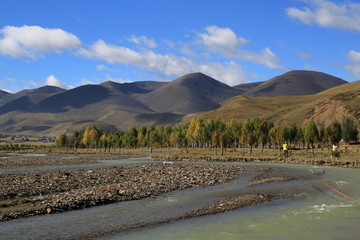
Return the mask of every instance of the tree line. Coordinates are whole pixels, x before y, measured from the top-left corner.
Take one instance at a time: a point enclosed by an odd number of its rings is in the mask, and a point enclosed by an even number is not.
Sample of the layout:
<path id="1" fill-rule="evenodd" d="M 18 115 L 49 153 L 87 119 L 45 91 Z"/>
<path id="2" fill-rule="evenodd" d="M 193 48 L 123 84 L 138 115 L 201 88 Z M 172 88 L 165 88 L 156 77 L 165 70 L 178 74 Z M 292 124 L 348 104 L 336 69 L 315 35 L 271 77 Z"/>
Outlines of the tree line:
<path id="1" fill-rule="evenodd" d="M 350 118 L 345 119 L 342 124 L 335 122 L 327 126 L 318 126 L 313 120 L 301 127 L 294 124 L 279 126 L 268 120 L 256 117 L 248 119 L 242 122 L 233 119 L 226 122 L 219 119 L 211 120 L 205 120 L 201 118 L 195 118 L 186 124 L 153 126 L 149 127 L 143 126 L 136 128 L 134 127 L 127 131 L 115 131 L 109 132 L 103 131 L 94 126 L 90 126 L 80 131 L 77 131 L 70 135 L 64 134 L 57 137 L 55 144 L 58 147 L 85 148 L 117 148 L 154 147 L 179 147 L 186 148 L 190 147 L 199 148 L 207 147 L 212 148 L 221 149 L 233 147 L 248 147 L 251 155 L 253 147 L 263 148 L 266 147 L 279 148 L 285 141 L 290 147 L 309 148 L 314 149 L 315 145 L 322 144 L 323 146 L 335 144 L 342 140 L 347 144 L 358 141 L 359 132 L 358 127 L 354 120 Z"/>

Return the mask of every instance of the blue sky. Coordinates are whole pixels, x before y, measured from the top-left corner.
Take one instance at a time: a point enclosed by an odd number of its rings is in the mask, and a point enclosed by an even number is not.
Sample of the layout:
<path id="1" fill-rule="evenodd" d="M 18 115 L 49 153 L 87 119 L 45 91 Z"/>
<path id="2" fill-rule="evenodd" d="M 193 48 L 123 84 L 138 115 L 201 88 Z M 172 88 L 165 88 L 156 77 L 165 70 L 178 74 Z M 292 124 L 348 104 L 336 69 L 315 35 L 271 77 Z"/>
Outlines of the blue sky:
<path id="1" fill-rule="evenodd" d="M 351 0 L 220 0 L 65 0 L 0 0 L 0 89 L 11 92 L 48 85 L 72 88 L 85 84 L 98 84 L 108 80 L 123 82 L 151 80 L 162 81 L 170 81 L 190 72 L 202 72 L 231 86 L 242 83 L 266 80 L 291 70 L 299 69 L 321 71 L 351 81 L 360 79 L 360 1 Z"/>

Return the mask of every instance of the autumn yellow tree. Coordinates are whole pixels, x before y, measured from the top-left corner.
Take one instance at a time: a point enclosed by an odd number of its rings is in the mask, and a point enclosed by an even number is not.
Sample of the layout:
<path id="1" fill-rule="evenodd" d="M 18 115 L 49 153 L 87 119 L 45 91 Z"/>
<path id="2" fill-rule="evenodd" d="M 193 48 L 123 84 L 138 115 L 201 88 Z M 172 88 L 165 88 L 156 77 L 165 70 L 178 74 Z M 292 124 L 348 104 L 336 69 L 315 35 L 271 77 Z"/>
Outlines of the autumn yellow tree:
<path id="1" fill-rule="evenodd" d="M 204 143 L 204 139 L 203 139 L 205 127 L 205 123 L 204 119 L 200 118 L 195 118 L 190 121 L 186 136 L 193 145 L 195 148 L 195 146 L 198 147 Z"/>
<path id="2" fill-rule="evenodd" d="M 110 146 L 110 140 L 109 136 L 105 133 L 103 133 L 100 138 L 98 144 L 101 147 L 106 149 L 107 148 Z"/>
<path id="3" fill-rule="evenodd" d="M 82 141 L 83 144 L 89 147 L 96 147 L 98 144 L 100 137 L 100 133 L 98 129 L 94 126 L 90 126 L 92 127 L 87 127 L 84 132 L 83 136 Z"/>

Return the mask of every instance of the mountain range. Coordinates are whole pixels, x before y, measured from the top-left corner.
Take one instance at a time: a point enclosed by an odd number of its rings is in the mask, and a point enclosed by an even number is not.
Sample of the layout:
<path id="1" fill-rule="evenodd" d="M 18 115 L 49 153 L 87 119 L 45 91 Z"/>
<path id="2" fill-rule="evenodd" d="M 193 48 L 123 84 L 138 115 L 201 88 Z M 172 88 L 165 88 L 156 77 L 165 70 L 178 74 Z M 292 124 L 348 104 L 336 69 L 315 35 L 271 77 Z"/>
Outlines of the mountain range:
<path id="1" fill-rule="evenodd" d="M 223 83 L 201 73 L 192 73 L 169 82 L 144 81 L 129 83 L 119 83 L 108 81 L 98 85 L 84 85 L 73 89 L 67 90 L 52 86 L 47 86 L 36 89 L 25 90 L 12 94 L 0 90 L 0 133 L 9 134 L 43 135 L 54 136 L 67 132 L 72 132 L 90 125 L 95 125 L 104 130 L 124 130 L 136 126 L 145 125 L 174 124 L 187 121 L 193 117 L 215 118 L 219 117 L 225 119 L 235 118 L 244 119 L 255 116 L 262 116 L 277 122 L 287 122 L 292 121 L 301 124 L 311 119 L 325 123 L 321 118 L 331 119 L 320 114 L 324 107 L 332 109 L 331 104 L 338 107 L 333 110 L 334 120 L 345 116 L 359 117 L 359 94 L 356 89 L 360 91 L 359 82 L 349 83 L 336 77 L 320 72 L 296 70 L 288 72 L 263 82 L 241 84 L 231 87 Z"/>

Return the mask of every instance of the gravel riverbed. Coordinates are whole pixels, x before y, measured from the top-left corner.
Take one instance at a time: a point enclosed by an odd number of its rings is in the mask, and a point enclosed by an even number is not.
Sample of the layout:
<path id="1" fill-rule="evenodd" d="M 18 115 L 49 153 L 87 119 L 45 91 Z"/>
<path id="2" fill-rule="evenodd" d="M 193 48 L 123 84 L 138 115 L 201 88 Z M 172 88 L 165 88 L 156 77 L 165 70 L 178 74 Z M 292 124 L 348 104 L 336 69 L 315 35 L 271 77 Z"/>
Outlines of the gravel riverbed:
<path id="1" fill-rule="evenodd" d="M 264 171 L 264 168 L 253 166 L 234 166 L 203 164 L 188 164 L 176 163 L 172 164 L 155 163 L 149 164 L 114 167 L 110 168 L 65 172 L 61 171 L 57 172 L 36 173 L 36 172 L 24 174 L 8 175 L 0 177 L 0 221 L 6 221 L 17 218 L 45 214 L 50 214 L 122 201 L 133 200 L 148 197 L 156 196 L 163 193 L 194 187 L 204 187 L 225 182 L 233 178 L 242 171 Z"/>

